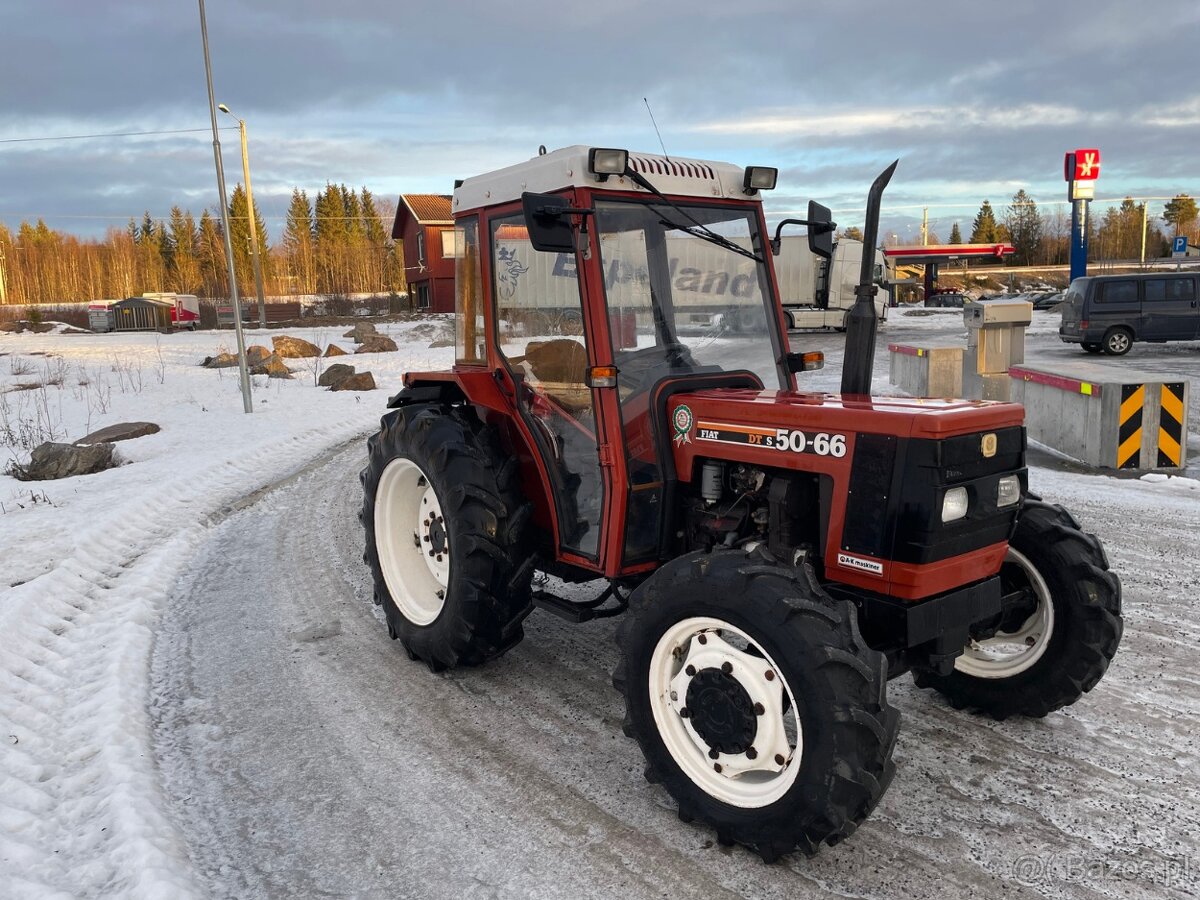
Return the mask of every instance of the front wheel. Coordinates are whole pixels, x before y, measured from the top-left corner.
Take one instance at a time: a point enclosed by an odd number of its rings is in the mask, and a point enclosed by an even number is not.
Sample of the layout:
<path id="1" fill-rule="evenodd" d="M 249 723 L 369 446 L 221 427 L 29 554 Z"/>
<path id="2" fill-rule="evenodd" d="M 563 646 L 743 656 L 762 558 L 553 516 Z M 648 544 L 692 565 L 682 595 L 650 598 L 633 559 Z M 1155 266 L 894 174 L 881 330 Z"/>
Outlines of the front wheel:
<path id="1" fill-rule="evenodd" d="M 999 720 L 1015 715 L 1038 717 L 1074 703 L 1101 680 L 1115 654 L 1123 632 L 1119 579 L 1109 570 L 1103 549 L 1096 536 L 1083 532 L 1065 508 L 1027 499 L 1000 574 L 1003 594 L 1011 599 L 1000 619 L 971 639 L 948 676 L 926 671 L 913 672 L 918 687 L 937 689 L 957 708 L 974 708 Z"/>
<path id="2" fill-rule="evenodd" d="M 389 412 L 381 421 L 381 430 L 368 441 L 368 464 L 361 474 L 365 499 L 360 517 L 366 532 L 365 560 L 374 578 L 376 603 L 383 605 L 391 636 L 400 640 L 412 658 L 423 660 L 434 671 L 459 665 L 477 665 L 506 651 L 523 638 L 522 621 L 532 608 L 529 590 L 531 570 L 525 562 L 520 532 L 528 513 L 518 491 L 515 457 L 503 457 L 494 434 L 463 410 L 420 404 Z"/>
<path id="3" fill-rule="evenodd" d="M 746 844 L 769 862 L 797 848 L 811 854 L 823 843 L 833 844 L 851 835 L 876 806 L 895 773 L 891 758 L 900 716 L 886 703 L 886 661 L 862 640 L 852 604 L 831 600 L 805 570 L 777 563 L 763 551 L 724 550 L 689 554 L 668 564 L 637 588 L 617 636 L 622 659 L 612 679 L 626 702 L 625 733 L 638 741 L 646 759 L 646 779 L 662 783 L 678 804 L 680 818 L 713 826 L 720 842 Z"/>

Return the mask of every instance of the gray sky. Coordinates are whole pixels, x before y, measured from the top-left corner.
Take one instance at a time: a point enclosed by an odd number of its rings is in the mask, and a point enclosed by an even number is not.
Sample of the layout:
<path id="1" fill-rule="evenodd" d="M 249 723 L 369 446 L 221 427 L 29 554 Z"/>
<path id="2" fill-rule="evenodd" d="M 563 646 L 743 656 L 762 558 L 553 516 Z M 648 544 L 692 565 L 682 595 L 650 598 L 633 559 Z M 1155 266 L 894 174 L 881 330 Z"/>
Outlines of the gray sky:
<path id="1" fill-rule="evenodd" d="M 888 224 L 912 239 L 924 203 L 943 240 L 957 218 L 965 231 L 985 196 L 1000 212 L 1021 186 L 1043 205 L 1063 199 L 1062 155 L 1075 147 L 1100 147 L 1104 159 L 1097 197 L 1161 197 L 1200 192 L 1200 78 L 1189 68 L 1200 40 L 1200 4 L 1118 0 L 994 3 L 851 0 L 847 2 L 632 2 L 628 0 L 400 3 L 375 0 L 206 0 L 217 99 L 248 121 L 255 196 L 275 238 L 293 185 L 315 193 L 329 180 L 392 197 L 401 192 L 450 192 L 454 179 L 527 159 L 541 143 L 551 148 L 577 143 L 655 151 L 659 146 L 642 98 L 649 98 L 669 154 L 780 167 L 780 188 L 766 198 L 768 216 L 796 214 L 811 196 L 833 207 L 841 224 L 859 221 L 867 187 L 880 168 L 898 156 L 901 164 L 884 201 Z M 0 220 L 11 226 L 42 215 L 53 227 L 89 235 L 149 212 L 162 219 L 174 203 L 198 212 L 217 203 L 210 133 L 23 143 L 17 138 L 207 127 L 209 119 L 195 0 L 0 0 L 0 85 L 4 85 L 0 151 Z M 220 136 L 230 190 L 241 174 L 236 128 Z"/>

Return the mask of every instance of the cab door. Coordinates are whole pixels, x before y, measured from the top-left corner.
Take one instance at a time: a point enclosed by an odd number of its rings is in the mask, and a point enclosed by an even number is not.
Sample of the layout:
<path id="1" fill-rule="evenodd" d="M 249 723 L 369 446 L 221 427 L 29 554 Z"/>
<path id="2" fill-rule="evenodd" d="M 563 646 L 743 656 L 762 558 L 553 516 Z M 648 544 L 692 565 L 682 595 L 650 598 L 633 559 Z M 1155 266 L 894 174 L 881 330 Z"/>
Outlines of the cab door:
<path id="1" fill-rule="evenodd" d="M 586 337 L 585 286 L 579 276 L 578 254 L 534 250 L 521 211 L 489 219 L 491 281 L 499 352 L 515 386 L 515 404 L 549 475 L 557 521 L 558 551 L 583 558 L 588 566 L 599 570 L 604 549 L 604 524 L 610 496 L 609 472 L 600 459 L 602 415 L 597 390 L 590 387 L 588 373 L 598 357 Z"/>

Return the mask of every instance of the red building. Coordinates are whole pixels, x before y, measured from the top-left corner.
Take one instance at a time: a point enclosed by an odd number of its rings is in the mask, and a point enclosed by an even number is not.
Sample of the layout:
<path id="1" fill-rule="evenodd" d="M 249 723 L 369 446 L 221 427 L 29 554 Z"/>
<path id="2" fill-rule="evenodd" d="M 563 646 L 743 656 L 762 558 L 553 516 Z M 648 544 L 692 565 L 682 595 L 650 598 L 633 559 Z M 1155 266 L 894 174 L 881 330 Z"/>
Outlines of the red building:
<path id="1" fill-rule="evenodd" d="M 403 241 L 404 265 L 409 291 L 415 308 L 439 312 L 455 312 L 454 288 L 453 227 L 450 195 L 408 194 L 400 196 L 392 232 L 393 239 Z"/>

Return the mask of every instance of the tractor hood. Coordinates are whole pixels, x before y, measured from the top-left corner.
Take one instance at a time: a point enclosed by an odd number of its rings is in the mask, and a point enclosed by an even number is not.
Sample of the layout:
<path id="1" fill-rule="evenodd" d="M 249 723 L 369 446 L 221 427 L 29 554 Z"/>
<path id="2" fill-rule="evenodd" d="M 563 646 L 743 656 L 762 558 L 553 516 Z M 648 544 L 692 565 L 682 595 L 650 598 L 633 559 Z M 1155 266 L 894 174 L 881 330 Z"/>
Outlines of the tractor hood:
<path id="1" fill-rule="evenodd" d="M 812 432 L 813 439 L 819 434 L 840 435 L 848 442 L 859 432 L 891 435 L 898 438 L 939 439 L 1023 425 L 1024 411 L 1020 404 L 986 401 L 892 397 L 847 397 L 827 393 L 741 389 L 713 389 L 672 395 L 668 409 L 677 447 L 726 441 L 777 450 L 777 432 L 782 429 Z"/>

